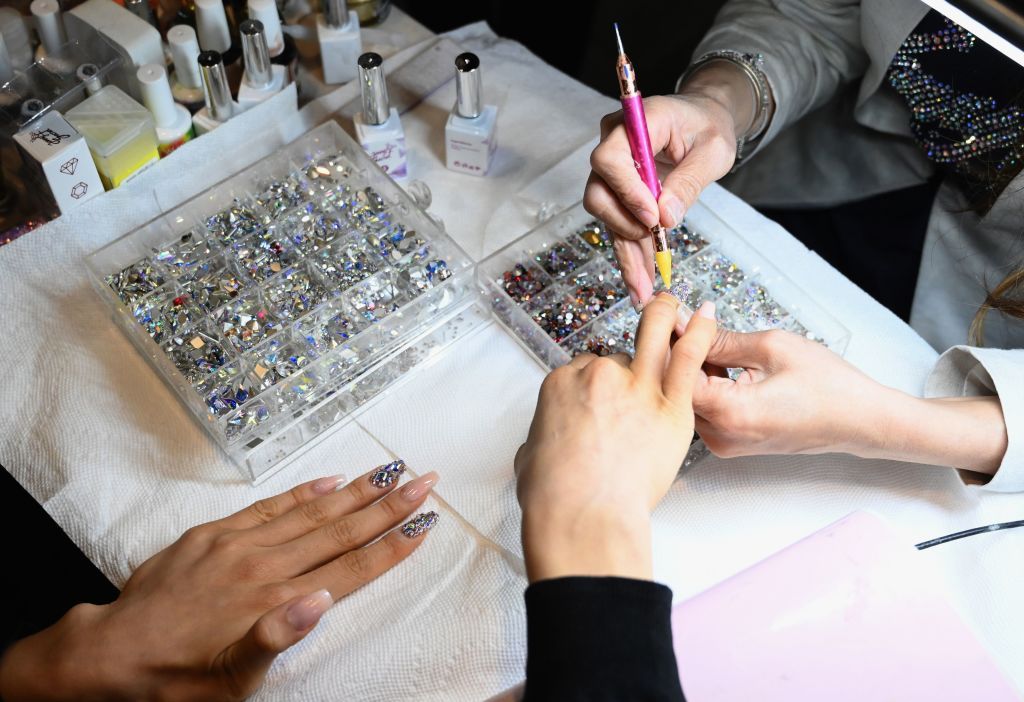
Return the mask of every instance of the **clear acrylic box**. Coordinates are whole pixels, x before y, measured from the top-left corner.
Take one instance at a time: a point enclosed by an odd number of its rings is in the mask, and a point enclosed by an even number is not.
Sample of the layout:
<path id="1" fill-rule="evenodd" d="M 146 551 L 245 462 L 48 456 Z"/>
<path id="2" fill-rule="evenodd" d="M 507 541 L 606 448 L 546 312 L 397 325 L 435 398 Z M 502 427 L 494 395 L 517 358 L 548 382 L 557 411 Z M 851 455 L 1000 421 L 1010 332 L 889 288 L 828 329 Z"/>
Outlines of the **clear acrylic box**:
<path id="1" fill-rule="evenodd" d="M 579 203 L 548 220 L 477 265 L 476 278 L 483 297 L 497 319 L 545 369 L 557 368 L 582 351 L 603 355 L 621 352 L 633 353 L 639 315 L 633 309 L 616 264 L 609 233 Z M 673 255 L 673 289 L 682 288 L 684 304 L 693 309 L 706 299 L 715 300 L 719 325 L 734 331 L 749 332 L 778 328 L 798 333 L 828 346 L 843 355 L 850 339 L 849 331 L 769 262 L 736 231 L 699 201 L 689 212 L 683 224 L 668 233 Z M 696 433 L 682 468 L 686 468 L 710 453 Z M 732 378 L 742 369 L 728 369 Z"/>
<path id="2" fill-rule="evenodd" d="M 312 445 L 456 339 L 489 320 L 471 278 L 471 261 L 452 239 L 333 122 L 326 123 L 256 164 L 92 254 L 87 261 L 94 285 L 113 310 L 115 321 L 249 480 L 261 480 Z"/>
<path id="3" fill-rule="evenodd" d="M 632 353 L 639 316 L 632 308 L 615 261 L 608 232 L 585 211 L 580 203 L 558 214 L 477 265 L 477 283 L 496 317 L 545 368 L 551 369 L 567 363 L 575 354 L 586 351 L 604 355 L 620 351 Z M 821 342 L 841 355 L 849 342 L 849 331 L 761 255 L 730 226 L 700 202 L 690 210 L 683 224 L 670 232 L 669 241 L 673 251 L 673 284 L 688 283 L 684 303 L 693 308 L 706 299 L 716 301 L 719 325 L 735 331 L 746 332 L 782 328 Z"/>

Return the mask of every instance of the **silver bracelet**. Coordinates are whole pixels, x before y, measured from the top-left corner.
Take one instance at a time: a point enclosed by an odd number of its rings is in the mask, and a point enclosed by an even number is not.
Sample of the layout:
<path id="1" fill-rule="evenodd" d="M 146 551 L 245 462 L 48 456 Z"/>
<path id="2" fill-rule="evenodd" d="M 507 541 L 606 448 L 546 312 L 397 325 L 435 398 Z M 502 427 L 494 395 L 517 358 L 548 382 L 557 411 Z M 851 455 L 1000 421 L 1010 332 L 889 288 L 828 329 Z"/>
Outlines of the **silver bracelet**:
<path id="1" fill-rule="evenodd" d="M 726 61 L 739 67 L 748 79 L 754 92 L 754 113 L 751 120 L 751 124 L 746 133 L 737 138 L 736 163 L 740 162 L 744 154 L 744 147 L 760 138 L 767 129 L 770 117 L 771 89 L 763 70 L 764 59 L 760 53 L 754 54 L 730 50 L 720 50 L 707 53 L 700 57 L 689 66 L 677 82 L 677 91 L 699 68 L 716 61 Z"/>

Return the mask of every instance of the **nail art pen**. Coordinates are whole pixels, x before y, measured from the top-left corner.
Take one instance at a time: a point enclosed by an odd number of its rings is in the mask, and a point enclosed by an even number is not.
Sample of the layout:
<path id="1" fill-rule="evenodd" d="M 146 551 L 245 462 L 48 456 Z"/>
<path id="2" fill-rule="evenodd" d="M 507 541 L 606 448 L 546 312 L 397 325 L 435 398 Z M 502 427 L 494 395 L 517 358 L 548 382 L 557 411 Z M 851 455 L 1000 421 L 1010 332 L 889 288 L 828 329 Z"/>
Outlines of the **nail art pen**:
<path id="1" fill-rule="evenodd" d="M 616 69 L 620 87 L 620 99 L 623 111 L 625 127 L 634 163 L 641 178 L 657 201 L 661 193 L 661 185 L 658 178 L 654 155 L 652 149 L 641 95 L 637 87 L 636 74 L 633 66 L 624 52 L 617 22 L 614 26 L 618 49 Z M 671 288 L 671 278 L 672 260 L 664 228 L 657 224 L 650 229 L 654 245 L 656 265 L 666 289 Z"/>

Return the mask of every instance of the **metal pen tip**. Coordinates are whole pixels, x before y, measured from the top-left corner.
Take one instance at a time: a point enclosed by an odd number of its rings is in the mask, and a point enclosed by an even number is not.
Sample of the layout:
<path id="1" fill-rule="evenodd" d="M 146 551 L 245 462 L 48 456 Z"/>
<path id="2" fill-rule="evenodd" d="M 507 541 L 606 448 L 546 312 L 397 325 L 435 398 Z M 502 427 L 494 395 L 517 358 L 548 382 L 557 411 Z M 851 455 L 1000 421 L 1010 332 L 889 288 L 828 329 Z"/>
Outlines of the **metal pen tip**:
<path id="1" fill-rule="evenodd" d="M 613 25 L 615 31 L 618 49 L 619 54 L 625 54 L 619 30 L 619 27 L 616 21 Z"/>

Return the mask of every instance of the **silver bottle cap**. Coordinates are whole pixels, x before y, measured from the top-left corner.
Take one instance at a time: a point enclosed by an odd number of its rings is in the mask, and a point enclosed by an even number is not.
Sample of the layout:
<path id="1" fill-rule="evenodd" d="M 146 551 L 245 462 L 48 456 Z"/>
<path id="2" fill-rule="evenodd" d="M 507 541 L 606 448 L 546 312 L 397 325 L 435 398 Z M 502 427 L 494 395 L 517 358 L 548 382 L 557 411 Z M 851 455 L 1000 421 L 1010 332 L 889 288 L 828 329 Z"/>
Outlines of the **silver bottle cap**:
<path id="1" fill-rule="evenodd" d="M 456 104 L 456 112 L 460 117 L 469 118 L 477 118 L 481 113 L 483 108 L 482 103 L 482 89 L 478 57 L 472 53 L 466 51 L 455 58 L 457 99 Z"/>
<path id="2" fill-rule="evenodd" d="M 388 120 L 390 111 L 390 103 L 382 63 L 382 58 L 378 53 L 369 52 L 361 55 L 358 60 L 359 77 L 362 97 L 362 112 L 364 120 L 369 124 L 376 125 L 384 124 Z"/>
<path id="3" fill-rule="evenodd" d="M 346 0 L 323 0 L 323 12 L 326 23 L 330 26 L 336 28 L 343 27 L 348 21 L 348 5 Z"/>
<path id="4" fill-rule="evenodd" d="M 254 88 L 259 89 L 268 87 L 272 82 L 272 70 L 268 47 L 263 24 L 259 20 L 247 19 L 238 26 L 241 38 L 246 83 Z"/>
<path id="5" fill-rule="evenodd" d="M 199 54 L 198 61 L 202 77 L 207 108 L 211 117 L 216 120 L 222 122 L 231 118 L 233 111 L 231 94 L 221 54 L 216 51 L 204 51 Z"/>

